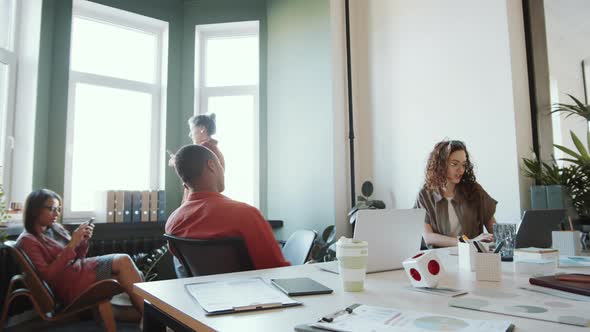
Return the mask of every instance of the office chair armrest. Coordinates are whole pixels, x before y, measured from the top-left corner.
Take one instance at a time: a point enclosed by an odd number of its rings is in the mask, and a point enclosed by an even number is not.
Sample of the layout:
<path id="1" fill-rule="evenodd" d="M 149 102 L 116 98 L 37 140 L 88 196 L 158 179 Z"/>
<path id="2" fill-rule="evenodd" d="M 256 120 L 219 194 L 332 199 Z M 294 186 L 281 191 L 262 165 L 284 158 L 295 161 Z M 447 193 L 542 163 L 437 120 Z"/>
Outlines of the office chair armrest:
<path id="1" fill-rule="evenodd" d="M 115 295 L 122 293 L 124 290 L 116 280 L 112 279 L 107 279 L 96 282 L 81 294 L 69 305 L 64 310 L 65 312 L 70 311 L 79 311 L 95 305 L 105 300 L 109 300 Z"/>

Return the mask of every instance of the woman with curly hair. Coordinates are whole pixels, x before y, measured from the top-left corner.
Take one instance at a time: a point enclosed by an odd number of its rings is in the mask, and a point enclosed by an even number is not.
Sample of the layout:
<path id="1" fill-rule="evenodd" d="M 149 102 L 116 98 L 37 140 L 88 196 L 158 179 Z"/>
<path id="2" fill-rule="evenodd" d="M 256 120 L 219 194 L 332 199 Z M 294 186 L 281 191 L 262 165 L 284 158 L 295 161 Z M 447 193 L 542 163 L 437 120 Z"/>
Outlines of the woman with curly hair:
<path id="1" fill-rule="evenodd" d="M 465 144 L 460 141 L 450 141 L 438 142 L 429 156 L 427 164 L 424 185 L 418 196 L 414 207 L 426 209 L 424 229 L 424 240 L 429 247 L 440 247 L 457 246 L 458 237 L 464 234 L 470 238 L 480 237 L 482 241 L 493 241 L 493 234 L 482 234 L 484 225 L 489 233 L 493 233 L 494 216 L 497 202 L 477 183 Z"/>

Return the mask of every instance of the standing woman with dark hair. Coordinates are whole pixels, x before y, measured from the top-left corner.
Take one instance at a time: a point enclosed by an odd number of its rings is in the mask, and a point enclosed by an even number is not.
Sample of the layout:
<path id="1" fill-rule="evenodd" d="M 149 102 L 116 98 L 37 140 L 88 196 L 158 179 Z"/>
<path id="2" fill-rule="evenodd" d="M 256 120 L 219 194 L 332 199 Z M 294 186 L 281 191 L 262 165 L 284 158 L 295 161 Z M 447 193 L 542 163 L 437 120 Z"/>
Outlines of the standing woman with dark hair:
<path id="1" fill-rule="evenodd" d="M 415 204 L 415 208 L 422 208 L 426 210 L 424 229 L 424 239 L 427 245 L 435 247 L 457 246 L 458 237 L 464 234 L 470 238 L 480 237 L 482 241 L 488 242 L 493 240 L 493 234 L 482 234 L 484 225 L 489 233 L 493 233 L 494 216 L 497 202 L 477 183 L 465 144 L 460 141 L 443 141 L 436 144 L 428 159 L 426 170 L 424 186 L 419 193 Z"/>
<path id="2" fill-rule="evenodd" d="M 217 145 L 218 141 L 210 137 L 216 133 L 216 123 L 215 121 L 216 117 L 214 113 L 208 115 L 204 114 L 192 116 L 188 121 L 189 129 L 189 136 L 194 144 L 202 145 L 212 151 L 216 155 L 220 162 L 221 166 L 225 169 L 225 161 L 223 155 Z M 181 203 L 183 203 L 187 200 L 189 193 L 188 189 L 185 187 Z M 174 154 L 170 154 L 169 166 L 174 166 L 175 162 L 174 163 L 175 156 Z"/>
<path id="3" fill-rule="evenodd" d="M 128 293 L 135 308 L 143 315 L 143 299 L 132 292 L 133 284 L 142 281 L 141 275 L 128 255 L 124 254 L 114 254 L 87 258 L 89 240 L 92 236 L 94 225 L 87 222 L 83 223 L 71 234 L 62 226 L 58 222 L 61 212 L 61 197 L 53 191 L 46 189 L 42 189 L 30 193 L 26 199 L 23 214 L 23 219 L 25 230 L 20 235 L 17 241 L 18 246 L 26 253 L 41 276 L 51 287 L 59 299 L 67 305 L 91 285 L 100 280 L 113 278 L 117 280 L 124 290 Z"/>

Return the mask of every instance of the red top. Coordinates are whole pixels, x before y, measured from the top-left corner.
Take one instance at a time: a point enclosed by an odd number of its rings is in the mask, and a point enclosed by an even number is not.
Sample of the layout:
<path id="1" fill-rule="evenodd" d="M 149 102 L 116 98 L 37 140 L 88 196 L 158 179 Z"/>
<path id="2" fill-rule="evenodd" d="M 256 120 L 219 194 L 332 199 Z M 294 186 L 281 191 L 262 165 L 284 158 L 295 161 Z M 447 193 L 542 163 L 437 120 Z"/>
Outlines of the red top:
<path id="1" fill-rule="evenodd" d="M 98 263 L 97 257 L 85 258 L 88 250 L 88 240 L 83 240 L 75 250 L 68 247 L 48 236 L 43 234 L 36 236 L 25 231 L 17 239 L 18 246 L 25 252 L 32 262 L 39 273 L 42 279 L 46 281 L 54 292 L 59 300 L 63 301 L 66 305 L 70 303 L 79 295 L 96 281 L 96 274 L 95 269 Z M 66 232 L 66 235 L 60 234 L 64 238 L 69 237 Z M 56 232 L 58 227 L 53 227 Z"/>
<path id="2" fill-rule="evenodd" d="M 256 269 L 270 268 L 291 265 L 284 258 L 269 224 L 263 217 L 259 210 L 244 203 L 232 200 L 218 193 L 212 192 L 194 192 L 189 195 L 188 200 L 172 213 L 166 222 L 165 233 L 183 238 L 206 239 L 232 237 L 239 237 L 243 239 L 253 264 Z"/>
<path id="3" fill-rule="evenodd" d="M 223 154 L 221 152 L 217 146 L 218 141 L 214 139 L 211 138 L 199 144 L 207 148 L 213 152 L 218 158 L 222 167 L 225 168 L 225 162 Z"/>

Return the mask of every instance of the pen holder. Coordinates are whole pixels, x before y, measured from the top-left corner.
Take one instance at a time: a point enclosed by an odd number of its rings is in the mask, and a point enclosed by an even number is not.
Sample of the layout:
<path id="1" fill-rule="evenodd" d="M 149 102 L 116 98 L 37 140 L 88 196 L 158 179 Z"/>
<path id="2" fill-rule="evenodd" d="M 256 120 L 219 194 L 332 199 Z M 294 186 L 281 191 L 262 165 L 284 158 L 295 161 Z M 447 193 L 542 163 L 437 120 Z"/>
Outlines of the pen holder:
<path id="1" fill-rule="evenodd" d="M 460 242 L 459 241 L 458 246 L 459 268 L 465 270 L 471 271 L 471 272 L 475 271 L 475 260 L 474 256 L 477 251 L 473 244 Z"/>
<path id="2" fill-rule="evenodd" d="M 579 256 L 582 250 L 580 238 L 581 238 L 581 233 L 578 231 L 552 231 L 552 248 L 559 250 L 559 255 Z"/>
<path id="3" fill-rule="evenodd" d="M 475 259 L 475 264 L 476 280 L 481 281 L 500 281 L 501 277 L 501 257 L 499 253 L 482 253 L 476 252 L 474 257 Z"/>

